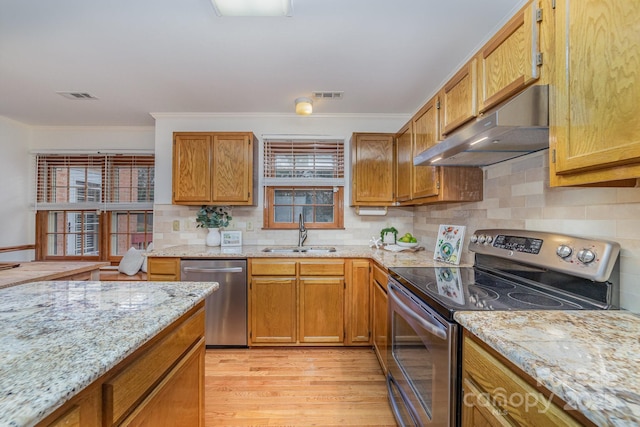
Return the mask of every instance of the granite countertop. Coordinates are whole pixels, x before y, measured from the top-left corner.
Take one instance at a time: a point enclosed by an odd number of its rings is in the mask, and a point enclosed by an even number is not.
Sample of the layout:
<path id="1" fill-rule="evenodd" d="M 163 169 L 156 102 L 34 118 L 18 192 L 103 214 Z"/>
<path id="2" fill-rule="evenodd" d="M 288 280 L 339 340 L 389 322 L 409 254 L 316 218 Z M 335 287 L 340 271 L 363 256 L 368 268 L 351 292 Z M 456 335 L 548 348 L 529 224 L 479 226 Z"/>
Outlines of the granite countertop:
<path id="1" fill-rule="evenodd" d="M 77 261 L 35 261 L 33 262 L 20 262 L 18 267 L 2 270 L 0 270 L 0 288 L 36 281 L 44 281 L 57 279 L 74 274 L 78 274 L 98 269 L 111 264 L 107 262 Z"/>
<path id="2" fill-rule="evenodd" d="M 218 287 L 216 282 L 155 282 L 151 285 L 147 282 L 100 282 L 96 281 L 78 282 L 53 281 L 29 283 L 0 290 L 0 426 L 29 426 L 34 425 L 89 385 L 197 304 Z"/>
<path id="3" fill-rule="evenodd" d="M 578 410 L 597 425 L 628 426 L 640 425 L 640 316 L 626 311 L 610 310 L 606 311 L 547 311 L 459 312 L 455 314 L 455 319 L 468 330 L 534 378 L 540 384 Z"/>
<path id="4" fill-rule="evenodd" d="M 386 268 L 395 267 L 419 267 L 450 266 L 452 265 L 433 261 L 434 252 L 427 250 L 421 250 L 416 252 L 404 251 L 396 252 L 373 248 L 363 245 L 329 245 L 336 248 L 336 252 L 320 253 L 275 253 L 263 252 L 264 247 L 277 247 L 277 245 L 246 245 L 238 247 L 210 247 L 203 245 L 180 245 L 159 249 L 155 249 L 147 256 L 162 257 L 201 258 L 285 258 L 289 257 L 296 258 L 316 258 L 320 257 L 329 258 L 367 258 L 375 260 Z M 466 265 L 461 263 L 460 268 Z"/>

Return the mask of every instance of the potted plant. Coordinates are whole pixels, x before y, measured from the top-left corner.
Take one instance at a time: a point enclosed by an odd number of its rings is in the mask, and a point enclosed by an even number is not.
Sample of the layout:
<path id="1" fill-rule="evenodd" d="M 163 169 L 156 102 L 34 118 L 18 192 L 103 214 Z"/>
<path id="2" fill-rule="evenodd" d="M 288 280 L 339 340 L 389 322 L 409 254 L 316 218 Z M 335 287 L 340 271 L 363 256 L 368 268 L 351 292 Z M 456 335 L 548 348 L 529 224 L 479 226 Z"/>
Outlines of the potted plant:
<path id="1" fill-rule="evenodd" d="M 226 211 L 227 207 L 211 206 L 202 206 L 199 210 L 196 216 L 197 228 L 207 228 L 209 232 L 206 238 L 205 242 L 207 246 L 219 246 L 221 241 L 220 229 L 228 226 L 232 216 Z"/>
<path id="2" fill-rule="evenodd" d="M 397 236 L 398 230 L 393 227 L 389 227 L 381 230 L 380 235 L 383 243 L 388 244 L 395 244 Z"/>

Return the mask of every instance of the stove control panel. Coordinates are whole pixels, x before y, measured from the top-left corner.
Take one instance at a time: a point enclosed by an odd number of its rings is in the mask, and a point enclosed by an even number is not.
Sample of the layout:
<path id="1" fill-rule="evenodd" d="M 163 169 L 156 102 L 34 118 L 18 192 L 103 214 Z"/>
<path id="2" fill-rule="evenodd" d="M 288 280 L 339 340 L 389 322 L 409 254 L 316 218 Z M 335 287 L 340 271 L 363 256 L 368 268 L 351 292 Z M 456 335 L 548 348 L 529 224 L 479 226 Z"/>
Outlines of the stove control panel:
<path id="1" fill-rule="evenodd" d="M 485 229 L 476 231 L 470 238 L 469 250 L 477 253 L 500 257 L 523 263 L 570 274 L 596 281 L 606 281 L 611 273 L 612 269 L 618 258 L 620 247 L 619 243 L 553 233 L 522 230 L 494 229 Z"/>

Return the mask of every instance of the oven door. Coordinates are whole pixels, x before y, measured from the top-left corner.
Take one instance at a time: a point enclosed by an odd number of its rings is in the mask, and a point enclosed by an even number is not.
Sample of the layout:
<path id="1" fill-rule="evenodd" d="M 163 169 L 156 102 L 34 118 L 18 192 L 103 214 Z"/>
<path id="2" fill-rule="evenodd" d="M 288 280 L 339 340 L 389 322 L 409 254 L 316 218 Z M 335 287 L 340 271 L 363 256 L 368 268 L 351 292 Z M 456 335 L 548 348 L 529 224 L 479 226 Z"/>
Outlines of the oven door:
<path id="1" fill-rule="evenodd" d="M 456 421 L 457 345 L 457 324 L 448 322 L 411 293 L 404 287 L 391 279 L 388 283 L 390 339 L 387 382 L 389 399 L 398 424 L 402 426 L 454 426 Z"/>

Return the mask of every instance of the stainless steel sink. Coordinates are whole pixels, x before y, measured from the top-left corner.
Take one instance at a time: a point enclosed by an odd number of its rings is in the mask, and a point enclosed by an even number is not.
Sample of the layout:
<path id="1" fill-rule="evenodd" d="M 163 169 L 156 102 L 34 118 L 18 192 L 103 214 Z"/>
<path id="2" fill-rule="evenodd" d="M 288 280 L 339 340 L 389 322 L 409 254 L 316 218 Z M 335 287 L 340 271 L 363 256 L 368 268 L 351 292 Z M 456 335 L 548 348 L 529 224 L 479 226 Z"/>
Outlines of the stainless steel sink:
<path id="1" fill-rule="evenodd" d="M 321 246 L 312 247 L 314 246 L 305 247 L 291 246 L 292 247 L 284 246 L 279 247 L 267 247 L 262 250 L 263 252 L 276 253 L 327 253 L 334 252 L 337 250 L 333 247 Z"/>

